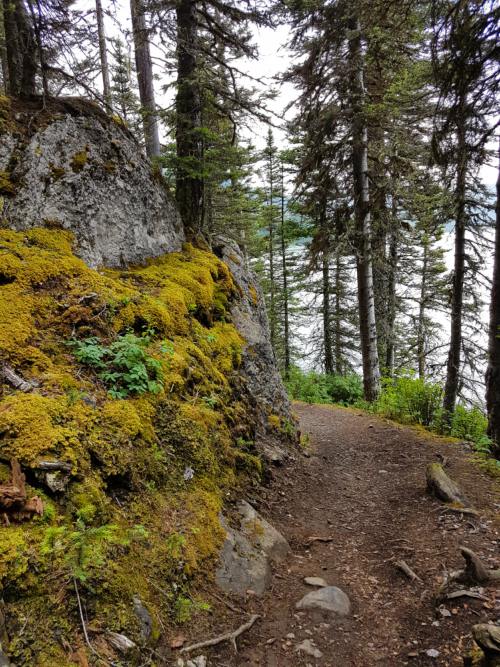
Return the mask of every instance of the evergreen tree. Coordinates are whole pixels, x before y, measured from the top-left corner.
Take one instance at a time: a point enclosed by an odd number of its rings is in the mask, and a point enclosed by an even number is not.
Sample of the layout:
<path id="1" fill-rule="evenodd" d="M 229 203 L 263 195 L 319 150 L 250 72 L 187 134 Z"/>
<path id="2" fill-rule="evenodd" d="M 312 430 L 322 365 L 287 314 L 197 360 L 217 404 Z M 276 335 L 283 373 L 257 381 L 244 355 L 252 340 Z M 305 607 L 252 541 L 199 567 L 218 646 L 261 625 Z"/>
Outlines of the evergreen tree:
<path id="1" fill-rule="evenodd" d="M 467 265 L 467 231 L 473 229 L 472 219 L 475 214 L 471 202 L 479 203 L 472 193 L 478 168 L 484 162 L 486 145 L 495 125 L 492 117 L 495 112 L 499 81 L 495 60 L 498 34 L 498 10 L 490 0 L 474 3 L 457 0 L 451 3 L 434 0 L 434 24 L 433 57 L 436 82 L 440 93 L 435 120 L 434 145 L 436 158 L 443 167 L 449 186 L 453 190 L 455 203 L 453 217 L 455 228 L 455 245 L 451 295 L 451 328 L 443 406 L 445 424 L 450 424 L 462 382 L 463 344 L 464 287 L 468 270 L 473 272 L 473 267 Z"/>

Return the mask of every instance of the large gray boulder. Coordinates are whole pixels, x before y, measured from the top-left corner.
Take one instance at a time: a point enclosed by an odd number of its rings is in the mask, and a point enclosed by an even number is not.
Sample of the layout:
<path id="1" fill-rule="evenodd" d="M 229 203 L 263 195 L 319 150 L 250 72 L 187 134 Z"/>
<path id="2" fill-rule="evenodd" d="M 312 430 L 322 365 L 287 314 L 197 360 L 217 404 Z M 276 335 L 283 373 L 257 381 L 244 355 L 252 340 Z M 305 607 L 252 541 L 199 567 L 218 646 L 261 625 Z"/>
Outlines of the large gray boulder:
<path id="1" fill-rule="evenodd" d="M 238 595 L 244 595 L 248 590 L 252 590 L 256 595 L 262 595 L 271 583 L 271 563 L 277 563 L 285 559 L 290 551 L 289 542 L 246 501 L 241 501 L 238 505 L 235 519 L 240 522 L 238 528 L 232 527 L 225 518 L 221 518 L 221 524 L 226 532 L 226 538 L 221 551 L 218 568 L 216 572 L 216 583 L 226 593 Z"/>
<path id="2" fill-rule="evenodd" d="M 77 99 L 69 98 L 50 103 L 48 110 L 24 107 L 21 111 L 12 110 L 12 121 L 0 128 L 0 174 L 4 179 L 4 188 L 0 187 L 0 215 L 10 227 L 20 230 L 42 225 L 68 229 L 76 235 L 76 253 L 90 266 L 120 266 L 129 263 L 140 263 L 149 257 L 180 249 L 184 236 L 180 219 L 174 204 L 161 179 L 154 177 L 151 164 L 142 153 L 132 135 L 121 125 L 108 117 L 95 106 Z"/>
<path id="3" fill-rule="evenodd" d="M 227 533 L 220 555 L 219 565 L 216 571 L 215 580 L 220 589 L 229 594 L 244 596 L 250 589 L 257 595 L 262 595 L 268 587 L 271 581 L 271 569 L 268 557 L 263 551 L 251 543 L 244 534 L 228 525 L 225 519 L 221 519 L 221 524 Z"/>
<path id="4" fill-rule="evenodd" d="M 253 545 L 264 552 L 272 562 L 279 562 L 285 559 L 290 551 L 290 547 L 287 541 L 279 531 L 267 521 L 247 502 L 243 500 L 238 504 L 238 511 L 241 518 L 240 523 L 240 530 Z"/>
<path id="5" fill-rule="evenodd" d="M 255 417 L 255 442 L 260 452 L 269 463 L 281 464 L 290 455 L 290 446 L 295 440 L 296 426 L 288 396 L 286 392 L 279 372 L 270 338 L 270 332 L 264 298 L 257 278 L 237 244 L 226 239 L 217 239 L 213 246 L 214 251 L 229 267 L 240 290 L 241 298 L 235 301 L 231 310 L 232 320 L 245 340 L 242 356 L 241 376 L 244 380 L 243 392 L 254 409 Z"/>

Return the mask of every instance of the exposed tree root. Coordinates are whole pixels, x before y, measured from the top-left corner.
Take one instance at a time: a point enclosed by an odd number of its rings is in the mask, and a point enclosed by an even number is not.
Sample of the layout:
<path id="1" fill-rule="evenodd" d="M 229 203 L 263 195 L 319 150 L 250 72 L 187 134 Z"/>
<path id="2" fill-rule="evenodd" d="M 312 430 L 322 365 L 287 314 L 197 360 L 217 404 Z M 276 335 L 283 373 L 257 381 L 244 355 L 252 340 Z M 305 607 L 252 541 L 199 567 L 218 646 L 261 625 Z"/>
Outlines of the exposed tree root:
<path id="1" fill-rule="evenodd" d="M 423 583 L 422 579 L 412 570 L 404 560 L 395 561 L 394 565 L 402 572 L 412 581 L 417 581 Z"/>
<path id="2" fill-rule="evenodd" d="M 467 584 L 484 585 L 496 582 L 500 582 L 500 569 L 488 569 L 476 553 L 466 547 L 461 547 L 461 552 L 466 564 L 464 569 L 459 570 L 447 573 L 446 570 L 443 582 L 436 596 L 437 602 L 447 599 L 451 599 L 465 596 L 480 599 L 488 599 L 478 593 L 462 589 L 446 594 L 446 590 L 452 582 L 458 582 Z"/>
<path id="3" fill-rule="evenodd" d="M 500 667 L 500 627 L 492 624 L 478 624 L 472 627 L 472 634 L 475 641 L 484 653 L 484 659 L 482 665 L 485 667 Z"/>
<path id="4" fill-rule="evenodd" d="M 485 584 L 500 580 L 500 569 L 488 569 L 476 553 L 466 547 L 461 547 L 461 553 L 466 562 L 465 570 L 459 571 L 457 579 L 470 581 L 474 583 Z"/>
<path id="5" fill-rule="evenodd" d="M 427 467 L 426 472 L 427 488 L 430 493 L 442 501 L 449 503 L 455 503 L 464 506 L 466 505 L 466 499 L 458 486 L 446 473 L 442 465 L 438 463 L 430 463 Z"/>
<path id="6" fill-rule="evenodd" d="M 249 620 L 234 631 L 226 633 L 217 637 L 188 646 L 181 649 L 180 653 L 185 653 L 200 649 L 201 648 L 217 645 L 225 641 L 230 641 L 234 648 L 235 652 L 237 652 L 236 638 L 250 629 L 253 625 L 260 617 L 260 615 L 252 615 Z"/>

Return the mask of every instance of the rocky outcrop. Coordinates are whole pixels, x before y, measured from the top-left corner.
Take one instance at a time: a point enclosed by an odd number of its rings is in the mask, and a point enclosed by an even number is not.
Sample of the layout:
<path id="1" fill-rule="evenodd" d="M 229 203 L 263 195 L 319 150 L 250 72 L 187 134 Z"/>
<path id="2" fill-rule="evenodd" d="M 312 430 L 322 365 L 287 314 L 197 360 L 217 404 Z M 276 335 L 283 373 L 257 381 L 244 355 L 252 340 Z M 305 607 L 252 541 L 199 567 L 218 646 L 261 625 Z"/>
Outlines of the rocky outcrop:
<path id="1" fill-rule="evenodd" d="M 288 457 L 295 430 L 295 423 L 291 412 L 290 403 L 280 376 L 270 339 L 269 327 L 264 298 L 256 277 L 243 254 L 236 244 L 223 239 L 218 239 L 213 248 L 216 255 L 228 265 L 236 282 L 240 289 L 241 297 L 232 305 L 231 312 L 234 324 L 245 340 L 245 345 L 243 350 L 241 374 L 244 380 L 243 390 L 252 406 L 255 417 L 255 443 L 262 456 L 270 463 L 280 464 Z"/>
<path id="2" fill-rule="evenodd" d="M 180 249 L 184 237 L 179 216 L 171 197 L 161 179 L 153 177 L 151 163 L 143 155 L 132 135 L 119 123 L 110 118 L 89 103 L 70 99 L 54 102 L 50 112 L 35 108 L 11 109 L 11 122 L 1 126 L 0 158 L 0 193 L 3 204 L 2 216 L 10 227 L 21 230 L 42 225 L 70 230 L 75 234 L 78 254 L 93 269 L 99 265 L 114 266 L 143 262 L 147 258 Z"/>

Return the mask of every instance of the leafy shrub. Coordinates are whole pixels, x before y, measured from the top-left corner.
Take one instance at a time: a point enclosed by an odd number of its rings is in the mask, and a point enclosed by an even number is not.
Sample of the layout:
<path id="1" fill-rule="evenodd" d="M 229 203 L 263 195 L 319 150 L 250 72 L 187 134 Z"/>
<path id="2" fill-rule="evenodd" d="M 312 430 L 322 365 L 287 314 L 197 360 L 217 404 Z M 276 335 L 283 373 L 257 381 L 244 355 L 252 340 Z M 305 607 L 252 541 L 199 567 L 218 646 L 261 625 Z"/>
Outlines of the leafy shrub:
<path id="1" fill-rule="evenodd" d="M 147 349 L 153 337 L 149 331 L 140 337 L 130 332 L 119 337 L 107 347 L 96 337 L 90 337 L 80 341 L 76 340 L 68 342 L 73 348 L 76 359 L 81 363 L 89 366 L 96 370 L 98 376 L 105 384 L 114 398 L 124 398 L 131 394 L 142 394 L 146 392 L 157 393 L 162 389 L 162 383 L 161 362 L 148 354 Z M 165 352 L 171 354 L 174 350 L 170 347 L 165 347 Z"/>
<path id="2" fill-rule="evenodd" d="M 338 403 L 349 405 L 360 399 L 362 395 L 362 385 L 361 378 L 355 374 L 344 376 L 332 374 L 321 374 L 314 371 L 304 371 L 296 366 L 290 370 L 289 378 L 284 382 L 291 399 L 304 401 L 310 403 Z"/>
<path id="3" fill-rule="evenodd" d="M 473 442 L 475 443 L 477 449 L 489 450 L 490 441 L 486 434 L 488 422 L 486 417 L 480 409 L 476 408 L 468 409 L 462 405 L 457 405 L 452 419 L 450 435 L 457 438 Z"/>
<path id="4" fill-rule="evenodd" d="M 361 377 L 355 374 L 344 375 L 346 376 L 331 374 L 326 376 L 327 391 L 331 402 L 346 405 L 350 405 L 361 399 L 363 395 L 363 387 Z"/>
<path id="5" fill-rule="evenodd" d="M 441 409 L 442 395 L 442 389 L 440 385 L 433 383 L 427 383 L 422 379 L 410 375 L 383 379 L 383 387 L 379 398 L 373 405 L 372 410 L 389 418 L 402 423 L 419 424 L 429 427 L 435 424 Z"/>

